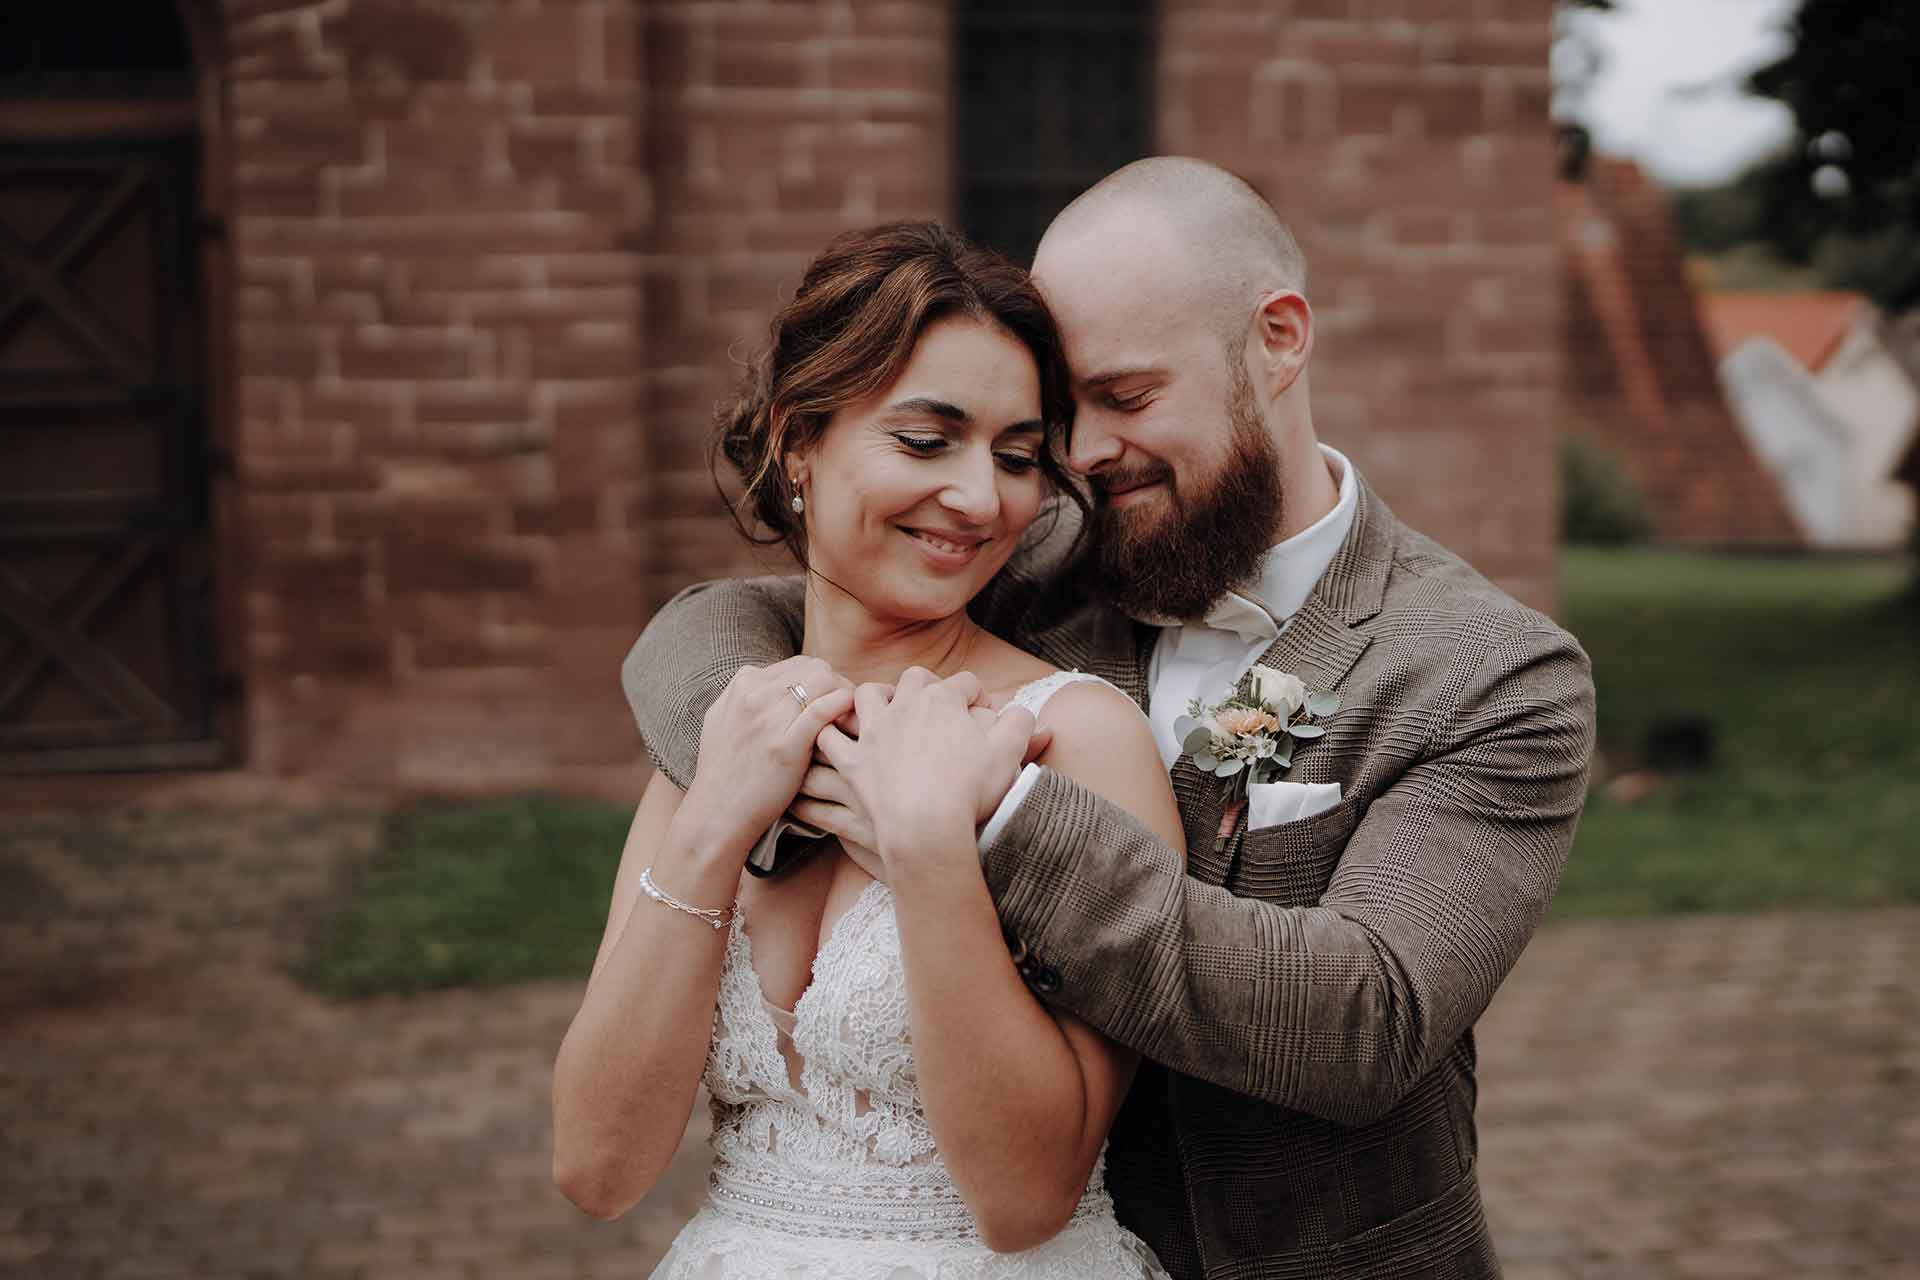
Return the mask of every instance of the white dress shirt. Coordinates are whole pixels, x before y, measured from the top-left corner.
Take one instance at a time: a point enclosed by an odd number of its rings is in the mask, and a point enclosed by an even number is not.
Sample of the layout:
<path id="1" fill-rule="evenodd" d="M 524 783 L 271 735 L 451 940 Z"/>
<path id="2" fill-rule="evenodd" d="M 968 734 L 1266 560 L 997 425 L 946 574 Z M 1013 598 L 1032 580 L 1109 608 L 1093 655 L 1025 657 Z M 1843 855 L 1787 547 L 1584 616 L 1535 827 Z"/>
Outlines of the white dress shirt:
<path id="1" fill-rule="evenodd" d="M 1148 668 L 1149 720 L 1165 765 L 1170 769 L 1182 752 L 1172 726 L 1195 696 L 1208 703 L 1221 699 L 1271 646 L 1314 590 L 1347 537 L 1357 510 L 1358 478 L 1346 456 L 1324 445 L 1319 446 L 1339 487 L 1335 507 L 1311 526 L 1269 549 L 1259 579 L 1241 591 L 1230 591 L 1212 606 L 1204 619 L 1162 625 Z M 1308 816 L 1338 800 L 1339 788 L 1328 785 L 1307 786 L 1280 782 L 1251 789 L 1249 826 L 1256 828 Z M 982 849 L 992 842 L 1032 786 L 1039 767 L 1028 765 L 981 832 Z"/>

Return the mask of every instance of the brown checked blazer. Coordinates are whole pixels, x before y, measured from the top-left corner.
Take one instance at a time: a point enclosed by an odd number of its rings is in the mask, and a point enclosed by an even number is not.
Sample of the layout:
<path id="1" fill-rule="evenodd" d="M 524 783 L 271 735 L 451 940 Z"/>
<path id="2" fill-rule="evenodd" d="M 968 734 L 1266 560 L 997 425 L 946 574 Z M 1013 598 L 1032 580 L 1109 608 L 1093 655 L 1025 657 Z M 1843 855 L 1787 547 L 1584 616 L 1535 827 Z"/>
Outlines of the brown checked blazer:
<path id="1" fill-rule="evenodd" d="M 1190 846 L 1187 865 L 1125 812 L 1046 771 L 984 856 L 985 873 L 1022 972 L 1037 993 L 1141 1052 L 1146 1061 L 1112 1131 L 1107 1176 L 1121 1217 L 1181 1280 L 1498 1276 L 1477 1187 L 1474 1024 L 1545 914 L 1577 828 L 1593 744 L 1594 693 L 1586 656 L 1566 631 L 1508 597 L 1443 548 L 1402 524 L 1363 483 L 1353 529 L 1312 595 L 1261 661 L 1344 698 L 1324 738 L 1299 746 L 1288 780 L 1340 784 L 1341 802 L 1317 816 L 1216 841 L 1223 796 L 1184 756 L 1171 774 Z M 665 607 L 636 644 L 622 671 L 626 691 L 656 764 L 684 786 L 692 775 L 701 716 L 737 666 L 789 657 L 799 640 L 801 588 L 797 579 L 750 579 L 698 586 Z M 1094 602 L 1065 528 L 1036 538 L 973 606 L 983 623 L 1057 665 L 1101 674 L 1143 704 L 1154 631 Z"/>

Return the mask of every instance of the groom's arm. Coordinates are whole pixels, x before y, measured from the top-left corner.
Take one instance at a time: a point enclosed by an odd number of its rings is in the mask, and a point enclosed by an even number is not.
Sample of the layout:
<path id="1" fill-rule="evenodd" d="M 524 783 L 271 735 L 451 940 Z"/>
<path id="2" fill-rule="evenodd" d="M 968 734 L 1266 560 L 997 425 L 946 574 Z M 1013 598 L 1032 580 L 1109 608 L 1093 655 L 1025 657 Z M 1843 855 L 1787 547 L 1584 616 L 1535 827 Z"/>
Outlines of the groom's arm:
<path id="1" fill-rule="evenodd" d="M 1045 770 L 984 853 L 987 877 L 1008 933 L 1035 957 L 1047 997 L 1144 1055 L 1185 1074 L 1337 1122 L 1362 1123 L 1385 1115 L 1476 1021 L 1546 912 L 1573 839 L 1584 796 L 1593 739 L 1593 692 L 1587 660 L 1570 636 L 1543 626 L 1516 631 L 1484 655 L 1438 737 L 1417 762 L 1367 806 L 1318 905 L 1292 908 L 1235 896 L 1184 875 L 1179 858 L 1119 809 Z"/>
<path id="2" fill-rule="evenodd" d="M 692 784 L 703 717 L 737 670 L 744 665 L 766 666 L 798 653 L 804 624 L 804 578 L 792 576 L 716 580 L 687 588 L 658 610 L 622 663 L 622 686 L 654 765 L 683 790 Z"/>

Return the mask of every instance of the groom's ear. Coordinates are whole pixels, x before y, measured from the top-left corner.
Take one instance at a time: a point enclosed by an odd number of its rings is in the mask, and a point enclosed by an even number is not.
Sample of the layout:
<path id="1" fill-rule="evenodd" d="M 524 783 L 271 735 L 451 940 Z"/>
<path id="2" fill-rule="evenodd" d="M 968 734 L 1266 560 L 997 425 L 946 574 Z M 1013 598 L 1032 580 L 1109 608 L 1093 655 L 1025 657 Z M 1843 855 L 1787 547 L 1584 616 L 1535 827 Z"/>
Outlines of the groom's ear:
<path id="1" fill-rule="evenodd" d="M 1254 368 L 1264 372 L 1264 391 L 1276 398 L 1289 389 L 1306 369 L 1312 352 L 1314 323 L 1311 309 L 1304 295 L 1295 290 L 1283 289 L 1270 292 L 1261 299 L 1255 318 Z"/>

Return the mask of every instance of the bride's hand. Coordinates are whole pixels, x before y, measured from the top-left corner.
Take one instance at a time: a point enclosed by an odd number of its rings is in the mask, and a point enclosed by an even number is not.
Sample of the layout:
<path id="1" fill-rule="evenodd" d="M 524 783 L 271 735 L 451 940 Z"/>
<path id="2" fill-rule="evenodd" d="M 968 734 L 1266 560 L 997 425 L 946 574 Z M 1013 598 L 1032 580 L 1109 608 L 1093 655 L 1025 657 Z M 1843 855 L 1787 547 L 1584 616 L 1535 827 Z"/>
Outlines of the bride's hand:
<path id="1" fill-rule="evenodd" d="M 863 815 L 872 840 L 855 831 L 857 842 L 879 851 L 891 873 L 896 854 L 904 850 L 911 856 L 923 841 L 948 845 L 959 831 L 970 837 L 981 821 L 992 813 L 1027 757 L 1035 735 L 1032 715 L 1017 707 L 997 715 L 973 715 L 981 690 L 977 679 L 965 673 L 941 680 L 918 668 L 905 672 L 890 696 L 881 686 L 863 685 L 854 695 L 862 734 L 857 742 L 832 725 L 822 729 L 819 744 L 855 803 L 839 806 Z"/>
<path id="2" fill-rule="evenodd" d="M 854 788 L 816 749 L 814 761 L 801 782 L 799 794 L 787 812 L 794 818 L 835 836 L 852 860 L 875 878 L 885 881 L 885 867 L 878 854 L 872 820 Z M 968 716 L 981 734 L 988 732 L 999 718 L 999 711 L 979 701 L 968 706 Z M 1050 729 L 1035 727 L 1021 762 L 1028 763 L 1043 753 L 1053 737 Z M 850 711 L 835 721 L 834 727 L 855 741 L 859 737 L 857 712 Z M 890 702 L 894 687 L 882 685 L 878 689 Z"/>
<path id="3" fill-rule="evenodd" d="M 852 707 L 853 686 L 818 658 L 799 656 L 762 668 L 742 666 L 707 712 L 703 724 L 696 775 L 681 806 L 679 820 L 694 824 L 705 842 L 744 853 L 791 803 L 807 770 L 819 732 Z M 804 708 L 796 688 L 807 696 Z"/>

